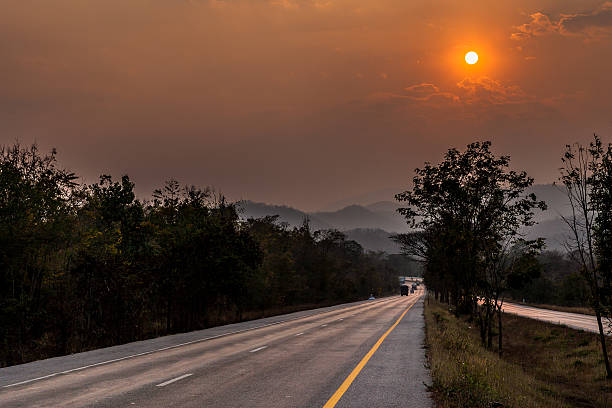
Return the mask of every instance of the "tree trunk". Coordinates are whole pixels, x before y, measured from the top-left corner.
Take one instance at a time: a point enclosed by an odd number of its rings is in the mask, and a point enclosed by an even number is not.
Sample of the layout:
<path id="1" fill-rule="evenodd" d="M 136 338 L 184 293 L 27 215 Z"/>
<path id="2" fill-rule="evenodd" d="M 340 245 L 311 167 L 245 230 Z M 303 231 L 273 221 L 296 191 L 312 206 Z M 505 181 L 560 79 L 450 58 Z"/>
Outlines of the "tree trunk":
<path id="1" fill-rule="evenodd" d="M 481 341 L 483 347 L 486 347 L 486 326 L 485 313 L 487 312 L 483 312 L 484 307 L 479 310 L 478 311 L 478 322 Z"/>
<path id="2" fill-rule="evenodd" d="M 169 299 L 167 299 L 166 318 L 166 334 L 169 334 L 171 329 L 171 303 Z"/>
<path id="3" fill-rule="evenodd" d="M 488 318 L 487 337 L 487 348 L 490 349 L 492 348 L 492 338 L 493 336 L 492 331 L 492 327 L 494 315 L 494 311 L 490 311 Z"/>
<path id="4" fill-rule="evenodd" d="M 501 306 L 498 310 L 498 353 L 501 358 L 502 352 L 502 347 L 503 343 L 502 334 L 502 313 Z"/>
<path id="5" fill-rule="evenodd" d="M 607 352 L 606 340 L 601 319 L 601 313 L 598 306 L 595 310 L 596 314 L 600 338 L 600 341 L 602 349 L 603 358 L 606 370 L 606 379 L 612 379 L 612 373 Z"/>

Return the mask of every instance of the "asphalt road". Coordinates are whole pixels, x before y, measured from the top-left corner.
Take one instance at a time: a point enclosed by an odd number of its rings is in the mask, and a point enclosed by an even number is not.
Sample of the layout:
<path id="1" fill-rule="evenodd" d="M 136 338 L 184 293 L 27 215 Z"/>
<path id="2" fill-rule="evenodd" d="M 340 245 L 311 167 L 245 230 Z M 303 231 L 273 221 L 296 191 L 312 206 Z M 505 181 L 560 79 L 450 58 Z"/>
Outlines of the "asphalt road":
<path id="1" fill-rule="evenodd" d="M 407 297 L 398 296 L 367 302 L 362 302 L 248 322 L 163 338 L 0 369 L 0 407 L 248 407 L 431 407 L 424 383 L 430 383 L 429 375 L 424 366 L 422 300 L 420 291 Z"/>
<path id="2" fill-rule="evenodd" d="M 573 313 L 556 311 L 511 303 L 504 303 L 502 308 L 504 312 L 535 319 L 548 322 L 555 324 L 564 325 L 569 327 L 586 331 L 598 333 L 599 332 L 596 318 L 595 316 Z M 602 321 L 605 330 L 606 327 L 606 321 Z"/>

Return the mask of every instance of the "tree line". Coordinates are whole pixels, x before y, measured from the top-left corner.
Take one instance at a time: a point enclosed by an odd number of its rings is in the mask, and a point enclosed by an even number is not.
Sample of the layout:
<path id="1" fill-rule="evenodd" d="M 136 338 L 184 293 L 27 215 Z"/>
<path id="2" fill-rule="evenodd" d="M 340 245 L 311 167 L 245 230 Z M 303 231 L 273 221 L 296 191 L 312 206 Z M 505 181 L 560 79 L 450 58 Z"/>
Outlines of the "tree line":
<path id="1" fill-rule="evenodd" d="M 522 232 L 534 223 L 534 211 L 546 211 L 546 204 L 527 190 L 535 181 L 524 172 L 510 169 L 510 156 L 496 156 L 491 150 L 491 141 L 470 143 L 465 150 L 449 149 L 440 164 L 425 163 L 424 167 L 416 169 L 412 189 L 396 195 L 396 199 L 406 205 L 399 210 L 413 228 L 412 232 L 395 236 L 405 254 L 423 264 L 423 277 L 428 289 L 436 299 L 449 304 L 457 315 L 465 314 L 478 324 L 482 345 L 493 348 L 493 338 L 497 336 L 497 351 L 502 354 L 502 308 L 507 294 L 520 295 L 527 285 L 531 291 L 539 284 L 547 283 L 540 278 L 543 269 L 565 262 L 570 271 L 565 275 L 563 284 L 576 286 L 583 298 L 579 301 L 568 295 L 567 302 L 588 304 L 596 313 L 604 363 L 608 379 L 612 377 L 606 348 L 604 319 L 612 316 L 612 144 L 605 146 L 596 135 L 588 147 L 578 144 L 567 146 L 563 156 L 559 180 L 568 197 L 572 213 L 564 218 L 570 232 L 566 245 L 568 258 L 544 252 L 544 239 L 527 240 Z"/>
<path id="2" fill-rule="evenodd" d="M 541 266 L 539 275 L 517 288 L 510 288 L 507 293 L 508 299 L 535 304 L 542 304 L 572 307 L 590 307 L 588 284 L 580 272 L 580 265 L 565 252 L 558 250 L 545 250 L 536 257 Z"/>
<path id="3" fill-rule="evenodd" d="M 0 147 L 0 367 L 173 333 L 182 332 L 305 307 L 362 299 L 373 293 L 379 295 L 396 290 L 404 263 L 381 253 L 366 253 L 360 245 L 334 230 L 312 231 L 307 220 L 298 228 L 290 228 L 275 217 L 241 220 L 238 205 L 216 195 L 211 189 L 183 186 L 172 179 L 153 192 L 152 199 L 144 202 L 136 197 L 133 183 L 126 174 L 118 180 L 104 174 L 95 184 L 78 183 L 78 175 L 59 167 L 55 150 L 43 155 L 35 145 L 26 147 L 15 145 Z"/>

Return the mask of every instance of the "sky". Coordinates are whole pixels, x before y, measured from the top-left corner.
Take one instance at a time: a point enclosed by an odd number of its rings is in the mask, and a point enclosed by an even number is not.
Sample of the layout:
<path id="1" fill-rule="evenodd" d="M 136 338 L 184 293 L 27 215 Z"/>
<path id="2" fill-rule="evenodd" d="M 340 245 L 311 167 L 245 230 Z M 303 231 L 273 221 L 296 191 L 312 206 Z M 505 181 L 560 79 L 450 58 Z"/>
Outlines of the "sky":
<path id="1" fill-rule="evenodd" d="M 605 142 L 612 141 L 612 2 L 553 0 L 410 0 L 3 0 L 0 8 L 0 144 L 37 143 L 42 150 L 57 148 L 59 163 L 82 176 L 84 182 L 94 183 L 100 174 L 129 175 L 142 198 L 171 177 L 189 185 L 210 186 L 231 198 L 289 205 L 312 212 L 331 203 L 377 191 L 408 188 L 415 169 L 427 161 L 438 162 L 449 147 L 461 148 L 476 140 L 492 140 L 495 153 L 511 155 L 513 168 L 527 171 L 539 184 L 555 181 L 565 144 L 588 141 L 597 132 Z M 471 49 L 479 54 L 478 64 L 467 65 L 463 57 Z"/>

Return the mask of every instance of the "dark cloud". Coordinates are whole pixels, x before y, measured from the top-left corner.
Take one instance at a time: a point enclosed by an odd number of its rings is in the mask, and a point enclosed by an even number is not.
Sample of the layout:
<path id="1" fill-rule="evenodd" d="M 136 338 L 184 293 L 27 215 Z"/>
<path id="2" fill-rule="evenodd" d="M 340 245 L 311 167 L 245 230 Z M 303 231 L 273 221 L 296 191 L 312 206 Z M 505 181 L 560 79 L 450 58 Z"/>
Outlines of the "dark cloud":
<path id="1" fill-rule="evenodd" d="M 605 2 L 594 10 L 585 13 L 569 14 L 563 14 L 558 21 L 552 21 L 549 16 L 541 12 L 537 12 L 530 15 L 531 21 L 522 25 L 514 27 L 516 31 L 510 35 L 513 40 L 524 40 L 530 38 L 554 33 L 569 36 L 580 36 L 591 38 L 605 37 L 612 34 L 612 2 Z"/>
<path id="2" fill-rule="evenodd" d="M 612 2 L 607 2 L 591 13 L 570 15 L 566 15 L 561 18 L 559 24 L 560 33 L 573 34 L 596 35 L 599 33 L 606 34 L 612 33 Z"/>

